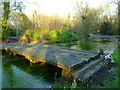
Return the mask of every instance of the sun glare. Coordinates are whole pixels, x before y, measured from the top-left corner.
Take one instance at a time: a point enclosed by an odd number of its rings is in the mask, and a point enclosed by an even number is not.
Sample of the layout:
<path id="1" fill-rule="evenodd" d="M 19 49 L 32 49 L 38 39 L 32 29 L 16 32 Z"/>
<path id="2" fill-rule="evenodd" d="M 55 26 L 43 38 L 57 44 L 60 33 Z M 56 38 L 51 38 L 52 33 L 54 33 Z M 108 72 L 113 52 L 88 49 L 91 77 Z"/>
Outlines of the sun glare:
<path id="1" fill-rule="evenodd" d="M 26 4 L 27 8 L 25 13 L 29 15 L 29 14 L 33 13 L 31 11 L 35 9 L 35 11 L 36 9 L 38 13 L 42 13 L 48 15 L 48 16 L 55 15 L 57 14 L 63 16 L 61 15 L 65 15 L 69 13 L 72 15 L 75 13 L 75 9 L 74 9 L 76 2 L 82 2 L 80 1 L 86 2 L 90 5 L 88 6 L 91 7 L 97 8 L 101 6 L 104 6 L 109 0 L 28 0 Z M 112 9 L 113 11 L 113 6 Z M 111 1 L 113 0 L 110 0 Z"/>

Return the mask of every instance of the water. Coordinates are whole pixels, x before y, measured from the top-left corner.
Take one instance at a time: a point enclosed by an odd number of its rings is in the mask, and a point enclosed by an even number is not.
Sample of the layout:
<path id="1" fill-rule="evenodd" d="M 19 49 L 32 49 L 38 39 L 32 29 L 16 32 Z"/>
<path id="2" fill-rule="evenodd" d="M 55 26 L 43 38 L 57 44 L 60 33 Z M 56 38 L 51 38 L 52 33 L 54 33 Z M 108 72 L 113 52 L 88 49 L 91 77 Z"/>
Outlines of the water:
<path id="1" fill-rule="evenodd" d="M 2 61 L 0 58 L 0 90 L 1 90 L 2 86 Z M 0 50 L 0 52 L 0 56 L 2 53 Z M 1 58 L 1 56 L 0 57 Z"/>
<path id="2" fill-rule="evenodd" d="M 42 63 L 30 65 L 29 61 L 27 60 L 23 57 L 18 56 L 16 57 L 10 56 L 9 53 L 5 53 L 7 54 L 3 54 L 3 56 L 0 56 L 0 59 L 2 59 L 2 88 L 50 88 L 51 86 L 54 82 L 55 78 L 56 78 L 60 77 L 61 69 L 57 68 L 54 67 L 54 66 L 47 64 Z"/>
<path id="3" fill-rule="evenodd" d="M 55 79 L 61 76 L 61 69 L 55 67 L 51 65 L 42 63 L 30 65 L 29 61 L 24 58 L 25 57 L 18 56 L 14 57 L 10 55 L 10 53 L 3 52 L 3 54 L 4 55 L 0 56 L 0 66 L 2 66 L 2 79 L 0 76 L 0 81 L 3 81 L 2 82 L 2 88 L 50 88 L 53 83 L 54 83 Z M 114 37 L 104 37 L 99 36 L 95 37 L 91 37 L 84 39 L 79 40 L 81 41 L 69 43 L 65 43 L 55 44 L 62 47 L 66 47 L 74 49 L 92 50 L 99 51 L 100 48 L 107 52 L 111 52 L 115 50 L 118 46 L 118 39 Z M 1 67 L 0 69 L 1 71 Z M 1 76 L 1 72 L 0 74 Z M 1 86 L 1 82 L 0 83 Z"/>
<path id="4" fill-rule="evenodd" d="M 87 51 L 93 50 L 99 52 L 100 49 L 102 49 L 106 52 L 110 53 L 113 52 L 117 47 L 118 49 L 118 39 L 113 36 L 112 37 L 108 36 L 103 36 L 105 37 L 99 36 L 95 36 L 97 37 L 90 37 L 82 39 L 80 41 L 69 43 L 65 43 L 67 44 L 63 43 L 57 44 L 58 46 L 67 47 L 74 49 L 76 49 L 89 50 Z"/>

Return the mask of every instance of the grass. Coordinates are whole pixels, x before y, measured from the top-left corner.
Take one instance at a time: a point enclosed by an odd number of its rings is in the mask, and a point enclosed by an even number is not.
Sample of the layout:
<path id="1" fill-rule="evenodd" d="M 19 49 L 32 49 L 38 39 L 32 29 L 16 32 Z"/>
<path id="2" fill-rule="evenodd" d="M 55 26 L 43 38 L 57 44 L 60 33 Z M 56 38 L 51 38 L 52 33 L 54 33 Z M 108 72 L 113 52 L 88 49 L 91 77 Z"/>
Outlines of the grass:
<path id="1" fill-rule="evenodd" d="M 65 81 L 61 84 L 62 83 L 56 83 L 51 87 L 54 88 L 65 88 L 63 89 L 68 88 L 77 88 L 77 83 L 75 79 L 74 80 L 71 86 L 66 83 L 69 83 Z"/>
<path id="2" fill-rule="evenodd" d="M 117 50 L 116 48 L 116 50 L 113 54 L 112 52 L 112 56 L 116 63 L 120 63 L 119 59 L 120 49 L 119 47 Z"/>

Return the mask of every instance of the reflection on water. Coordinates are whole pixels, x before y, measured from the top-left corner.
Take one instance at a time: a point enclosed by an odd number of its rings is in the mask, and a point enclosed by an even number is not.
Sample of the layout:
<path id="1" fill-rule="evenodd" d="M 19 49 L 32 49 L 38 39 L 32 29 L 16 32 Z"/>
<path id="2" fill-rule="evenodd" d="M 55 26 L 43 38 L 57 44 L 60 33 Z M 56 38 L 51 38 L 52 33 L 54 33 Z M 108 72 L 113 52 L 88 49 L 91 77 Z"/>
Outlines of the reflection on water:
<path id="1" fill-rule="evenodd" d="M 41 64 L 39 64 L 29 65 L 29 62 L 22 57 L 18 56 L 19 57 L 13 57 L 8 55 L 8 54 L 9 53 L 5 54 L 1 57 L 0 58 L 1 59 L 2 59 L 2 87 L 5 88 L 50 88 L 52 83 L 53 83 L 55 78 L 60 77 L 61 69 L 57 68 L 55 68 L 55 67 L 48 64 L 39 63 Z"/>
<path id="2" fill-rule="evenodd" d="M 72 43 L 62 44 L 58 44 L 58 46 L 64 46 L 69 47 L 73 49 L 77 49 L 90 50 L 94 50 L 98 52 L 99 52 L 100 49 L 102 49 L 107 52 L 111 52 L 115 50 L 118 46 L 118 39 L 114 37 L 110 38 L 111 37 L 98 37 L 100 38 L 96 37 L 90 37 L 82 39 L 80 41 Z"/>

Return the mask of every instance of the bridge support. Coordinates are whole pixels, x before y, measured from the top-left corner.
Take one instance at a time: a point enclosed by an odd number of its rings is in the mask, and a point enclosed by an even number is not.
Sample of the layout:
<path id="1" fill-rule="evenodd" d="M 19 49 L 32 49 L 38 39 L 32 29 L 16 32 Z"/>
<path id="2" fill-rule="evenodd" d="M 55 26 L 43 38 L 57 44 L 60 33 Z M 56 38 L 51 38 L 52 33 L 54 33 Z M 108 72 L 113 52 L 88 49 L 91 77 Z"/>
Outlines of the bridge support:
<path id="1" fill-rule="evenodd" d="M 64 77 L 68 77 L 69 76 L 69 72 L 70 73 L 74 70 L 71 68 L 67 68 L 69 69 L 63 69 L 62 72 L 62 76 Z"/>

